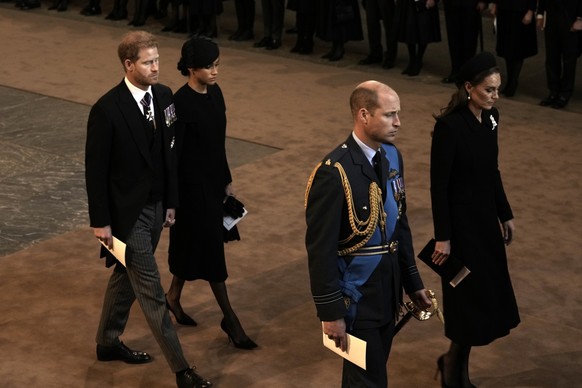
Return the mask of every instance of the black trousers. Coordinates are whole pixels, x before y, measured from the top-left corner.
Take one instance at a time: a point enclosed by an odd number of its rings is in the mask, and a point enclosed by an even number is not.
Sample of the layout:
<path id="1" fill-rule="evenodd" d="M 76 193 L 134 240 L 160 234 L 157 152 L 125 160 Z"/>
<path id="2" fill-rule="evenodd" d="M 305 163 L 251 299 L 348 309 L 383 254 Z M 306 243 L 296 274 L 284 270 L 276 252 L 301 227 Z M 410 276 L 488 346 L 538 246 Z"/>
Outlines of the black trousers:
<path id="1" fill-rule="evenodd" d="M 370 387 L 384 388 L 388 386 L 387 367 L 387 362 L 391 348 L 394 330 L 394 319 L 390 323 L 380 327 L 367 329 L 354 329 L 349 333 L 367 342 L 366 361 L 366 370 L 348 361 L 344 360 L 343 364 L 342 381 L 342 388 L 372 388 Z"/>
<path id="2" fill-rule="evenodd" d="M 384 31 L 386 47 L 386 58 L 391 61 L 395 60 L 397 52 L 397 41 L 396 37 L 397 33 L 395 15 L 395 4 L 393 0 L 366 0 L 366 20 L 370 52 L 370 55 L 382 57 L 382 26 L 384 27 Z"/>
<path id="3" fill-rule="evenodd" d="M 548 11 L 547 16 L 546 25 L 544 31 L 546 46 L 546 56 L 545 61 L 547 84 L 550 94 L 563 96 L 568 100 L 571 96 L 574 88 L 577 58 L 579 53 L 579 41 L 581 33 L 570 31 L 571 21 L 557 9 L 553 12 Z"/>

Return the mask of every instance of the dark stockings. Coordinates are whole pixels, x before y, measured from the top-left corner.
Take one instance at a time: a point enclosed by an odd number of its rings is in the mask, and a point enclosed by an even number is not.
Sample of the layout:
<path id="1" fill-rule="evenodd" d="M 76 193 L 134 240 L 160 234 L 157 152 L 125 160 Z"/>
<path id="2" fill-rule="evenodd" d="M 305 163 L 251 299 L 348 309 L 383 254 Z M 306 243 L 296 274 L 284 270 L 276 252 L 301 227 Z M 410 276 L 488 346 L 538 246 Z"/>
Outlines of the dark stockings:
<path id="1" fill-rule="evenodd" d="M 423 65 L 423 57 L 425 53 L 427 46 L 426 44 L 407 44 L 408 51 L 409 55 L 409 62 L 406 68 L 402 72 L 402 74 L 406 74 L 412 76 L 417 76 L 420 72 Z"/>
<path id="2" fill-rule="evenodd" d="M 451 387 L 472 388 L 476 387 L 470 382 L 469 373 L 469 357 L 471 349 L 471 346 L 467 345 L 462 345 L 452 342 L 448 352 L 444 356 L 444 374 L 442 377 L 446 386 Z"/>

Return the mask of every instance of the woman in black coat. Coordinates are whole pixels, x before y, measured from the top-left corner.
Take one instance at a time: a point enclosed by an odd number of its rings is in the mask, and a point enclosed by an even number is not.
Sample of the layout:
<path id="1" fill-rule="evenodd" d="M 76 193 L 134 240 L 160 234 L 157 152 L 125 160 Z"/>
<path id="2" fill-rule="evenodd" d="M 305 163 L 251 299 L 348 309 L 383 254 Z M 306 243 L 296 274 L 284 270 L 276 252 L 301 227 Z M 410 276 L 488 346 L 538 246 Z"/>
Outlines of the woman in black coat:
<path id="1" fill-rule="evenodd" d="M 398 26 L 398 41 L 406 44 L 409 55 L 409 63 L 402 73 L 411 76 L 418 76 L 423 65 L 423 56 L 429 43 L 441 41 L 439 13 L 437 3 L 438 0 L 399 0 L 396 7 Z"/>
<path id="2" fill-rule="evenodd" d="M 493 5 L 490 12 L 496 17 L 497 33 L 497 38 L 496 51 L 498 56 L 505 59 L 507 72 L 507 80 L 502 93 L 509 98 L 515 94 L 518 84 L 519 75 L 525 58 L 531 57 L 537 55 L 537 40 L 536 33 L 535 12 L 537 4 L 537 0 L 493 0 Z"/>
<path id="3" fill-rule="evenodd" d="M 461 260 L 471 273 L 454 288 L 446 282 L 442 282 L 445 322 L 445 334 L 451 341 L 450 350 L 438 359 L 438 367 L 442 373 L 442 387 L 472 387 L 468 371 L 469 354 L 472 346 L 483 346 L 507 334 L 521 322 L 508 270 L 505 246 L 510 244 L 515 230 L 512 211 L 504 191 L 498 164 L 498 133 L 499 113 L 493 106 L 497 99 L 501 79 L 494 55 L 484 52 L 470 60 L 462 67 L 457 75 L 458 89 L 445 109 L 437 116 L 432 139 L 430 176 L 432 209 L 436 244 L 432 259 L 437 264 L 442 264 L 451 255 Z"/>
<path id="4" fill-rule="evenodd" d="M 359 5 L 357 0 L 313 0 L 317 2 L 316 17 L 316 36 L 325 41 L 332 42 L 332 49 L 321 57 L 333 61 L 337 61 L 343 58 L 345 51 L 344 46 L 347 41 L 358 41 L 363 40 L 363 33 Z"/>
<path id="5" fill-rule="evenodd" d="M 201 38 L 193 38 L 184 43 L 178 68 L 183 75 L 188 76 L 188 82 L 175 93 L 174 99 L 178 120 L 176 124 L 176 146 L 178 158 L 179 206 L 176 210 L 176 224 L 170 229 L 169 260 L 170 271 L 174 276 L 166 297 L 168 307 L 178 323 L 193 326 L 197 323 L 183 311 L 180 302 L 181 294 L 185 281 L 200 279 L 208 281 L 224 316 L 220 326 L 237 348 L 251 349 L 257 346 L 245 333 L 230 303 L 225 283 L 227 275 L 224 250 L 223 203 L 226 196 L 233 195 L 232 180 L 225 152 L 226 109 L 222 92 L 216 81 L 219 63 L 219 49 L 214 42 Z"/>

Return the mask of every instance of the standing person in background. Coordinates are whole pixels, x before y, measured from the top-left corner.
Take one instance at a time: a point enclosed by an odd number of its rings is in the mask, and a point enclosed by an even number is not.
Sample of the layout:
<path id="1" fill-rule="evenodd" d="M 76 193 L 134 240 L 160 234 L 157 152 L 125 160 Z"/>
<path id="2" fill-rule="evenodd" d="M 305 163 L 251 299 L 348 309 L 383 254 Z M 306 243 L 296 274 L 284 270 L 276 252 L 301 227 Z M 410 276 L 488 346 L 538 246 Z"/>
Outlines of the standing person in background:
<path id="1" fill-rule="evenodd" d="M 454 288 L 446 282 L 442 282 L 445 323 L 445 335 L 452 341 L 449 350 L 439 358 L 437 364 L 441 374 L 442 387 L 474 388 L 469 377 L 469 357 L 472 346 L 484 346 L 507 334 L 520 323 L 517 305 L 509 274 L 505 246 L 511 244 L 515 230 L 512 211 L 506 196 L 498 167 L 498 133 L 499 113 L 493 106 L 497 100 L 501 77 L 493 55 L 483 51 L 463 65 L 457 74 L 458 89 L 447 105 L 436 118 L 431 149 L 430 176 L 432 209 L 436 244 L 432 257 L 434 263 L 442 265 L 451 254 L 459 259 L 472 272 Z"/>
<path id="2" fill-rule="evenodd" d="M 363 33 L 359 5 L 357 0 L 318 0 L 317 5 L 316 36 L 327 42 L 332 42 L 332 47 L 330 51 L 321 57 L 330 61 L 338 61 L 342 59 L 345 53 L 345 43 L 349 41 L 359 41 L 363 40 Z"/>
<path id="3" fill-rule="evenodd" d="M 442 79 L 442 83 L 454 83 L 457 73 L 462 65 L 475 55 L 477 48 L 477 42 L 479 35 L 482 31 L 482 18 L 481 14 L 487 6 L 488 1 L 476 0 L 443 0 L 444 11 L 448 45 L 451 64 L 451 70 L 448 76 Z"/>
<path id="4" fill-rule="evenodd" d="M 234 0 L 235 9 L 237 20 L 237 30 L 227 38 L 230 40 L 239 41 L 246 41 L 254 39 L 255 7 L 255 0 Z"/>
<path id="5" fill-rule="evenodd" d="M 505 86 L 502 92 L 505 96 L 510 97 L 515 94 L 518 84 L 519 77 L 523 64 L 525 58 L 531 57 L 537 55 L 537 41 L 535 23 L 535 12 L 537 5 L 537 0 L 492 0 L 491 14 L 496 17 L 497 32 L 496 49 L 497 55 L 505 59 L 507 74 Z"/>
<path id="6" fill-rule="evenodd" d="M 540 101 L 540 106 L 550 106 L 556 109 L 561 109 L 566 106 L 574 90 L 577 59 L 581 52 L 582 28 L 582 0 L 539 0 L 537 19 L 538 28 L 543 28 L 546 45 L 546 56 L 545 63 L 547 83 L 549 94 L 546 98 Z"/>
<path id="7" fill-rule="evenodd" d="M 359 61 L 359 65 L 367 65 L 377 63 L 382 63 L 382 67 L 386 69 L 393 68 L 397 53 L 397 41 L 396 37 L 397 25 L 395 0 L 364 0 L 366 15 L 366 22 L 368 34 L 369 46 L 369 53 L 367 57 Z M 384 31 L 386 50 L 383 54 L 381 34 L 383 26 Z"/>
<path id="8" fill-rule="evenodd" d="M 411 76 L 417 76 L 420 72 L 423 66 L 423 59 L 428 43 L 441 42 L 439 14 L 437 4 L 437 0 L 402 0 L 397 3 L 398 24 L 398 41 L 406 43 L 409 55 L 409 63 L 402 73 Z"/>
<path id="9" fill-rule="evenodd" d="M 291 53 L 310 54 L 313 52 L 316 23 L 316 18 L 317 2 L 313 0 L 295 0 L 293 3 L 289 1 L 289 4 L 294 6 L 296 13 L 296 27 L 297 39 L 296 43 L 290 51 Z"/>
<path id="10" fill-rule="evenodd" d="M 282 36 L 284 20 L 285 6 L 284 0 L 261 0 L 263 20 L 263 38 L 254 44 L 254 47 L 270 50 L 278 49 L 282 43 Z"/>
<path id="11" fill-rule="evenodd" d="M 120 360 L 133 365 L 152 361 L 148 353 L 131 350 L 118 339 L 124 332 L 132 304 L 137 299 L 150 328 L 176 378 L 178 388 L 211 387 L 211 383 L 197 374 L 187 362 L 167 309 L 157 264 L 154 255 L 163 226 L 169 227 L 174 225 L 178 194 L 175 153 L 174 122 L 176 118 L 171 89 L 158 83 L 159 73 L 158 43 L 152 35 L 144 31 L 133 31 L 124 36 L 118 48 L 118 55 L 126 75 L 120 83 L 99 99 L 91 109 L 88 119 L 85 162 L 90 224 L 97 239 L 107 247 L 114 248 L 113 235 L 127 244 L 125 267 L 121 264 L 102 246 L 101 257 L 106 257 L 106 266 L 116 265 L 106 289 L 100 323 L 96 336 L 98 361 Z"/>
<path id="12" fill-rule="evenodd" d="M 415 263 L 411 234 L 407 219 L 402 156 L 393 144 L 400 127 L 400 101 L 396 92 L 387 85 L 374 81 L 366 81 L 357 86 L 350 96 L 350 106 L 353 119 L 353 131 L 344 143 L 327 155 L 310 176 L 306 192 L 306 242 L 312 296 L 325 333 L 342 351 L 346 350 L 346 332 L 367 342 L 365 370 L 347 360 L 343 362 L 342 387 L 388 387 L 386 364 L 389 356 L 396 319 L 402 299 L 402 286 L 417 306 L 423 310 L 431 306 Z"/>
<path id="13" fill-rule="evenodd" d="M 175 93 L 176 112 L 178 119 L 176 126 L 176 139 L 178 158 L 178 171 L 180 206 L 176 211 L 176 225 L 170 230 L 169 259 L 170 272 L 174 275 L 167 296 L 167 303 L 178 323 L 194 326 L 196 322 L 184 312 L 180 303 L 182 290 L 186 280 L 202 279 L 208 281 L 224 317 L 220 325 L 236 348 L 251 349 L 258 347 L 245 333 L 230 303 L 225 282 L 227 275 L 224 248 L 223 206 L 226 196 L 234 195 L 231 176 L 225 151 L 226 121 L 226 108 L 223 95 L 216 81 L 220 61 L 218 45 L 208 39 L 194 38 L 185 42 L 182 48 L 178 69 L 189 81 Z"/>

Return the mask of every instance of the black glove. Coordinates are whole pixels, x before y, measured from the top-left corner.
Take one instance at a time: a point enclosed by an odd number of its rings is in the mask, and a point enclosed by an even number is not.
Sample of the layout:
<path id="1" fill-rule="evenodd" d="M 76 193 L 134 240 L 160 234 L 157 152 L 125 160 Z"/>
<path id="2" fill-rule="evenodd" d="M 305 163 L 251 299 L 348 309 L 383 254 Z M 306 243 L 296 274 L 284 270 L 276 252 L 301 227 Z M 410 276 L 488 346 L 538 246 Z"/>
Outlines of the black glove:
<path id="1" fill-rule="evenodd" d="M 223 207 L 223 211 L 224 215 L 227 215 L 235 219 L 239 218 L 243 215 L 244 209 L 244 204 L 232 196 L 228 196 L 224 202 Z"/>

